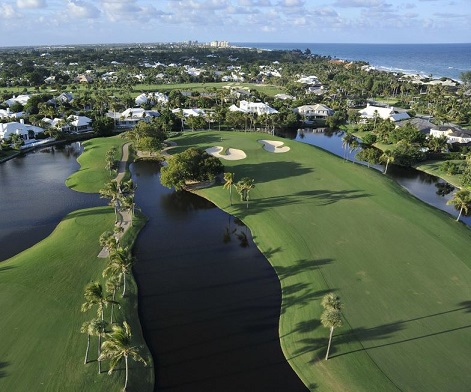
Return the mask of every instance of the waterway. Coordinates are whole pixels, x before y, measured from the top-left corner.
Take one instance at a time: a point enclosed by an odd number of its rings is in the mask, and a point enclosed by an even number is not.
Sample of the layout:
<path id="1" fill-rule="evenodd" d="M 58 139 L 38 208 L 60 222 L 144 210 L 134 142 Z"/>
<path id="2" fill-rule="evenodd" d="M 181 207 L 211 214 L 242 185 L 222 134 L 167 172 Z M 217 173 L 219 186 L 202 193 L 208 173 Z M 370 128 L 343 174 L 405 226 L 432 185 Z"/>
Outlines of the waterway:
<path id="1" fill-rule="evenodd" d="M 77 142 L 62 147 L 58 146 L 43 148 L 0 164 L 0 262 L 32 246 L 49 235 L 57 225 L 68 213 L 78 209 L 107 204 L 101 199 L 95 194 L 84 194 L 73 191 L 65 186 L 65 181 L 68 176 L 80 168 L 77 158 L 83 150 L 81 143 Z"/>

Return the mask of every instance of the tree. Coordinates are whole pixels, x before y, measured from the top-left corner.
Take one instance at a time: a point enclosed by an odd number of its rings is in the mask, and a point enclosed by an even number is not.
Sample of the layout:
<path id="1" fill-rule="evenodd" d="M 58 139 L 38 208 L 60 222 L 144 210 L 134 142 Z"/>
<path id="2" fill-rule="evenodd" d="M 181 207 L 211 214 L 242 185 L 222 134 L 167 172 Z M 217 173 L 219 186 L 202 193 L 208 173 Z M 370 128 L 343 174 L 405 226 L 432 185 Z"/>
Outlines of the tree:
<path id="1" fill-rule="evenodd" d="M 459 191 L 454 194 L 453 198 L 446 203 L 449 205 L 453 205 L 459 212 L 458 216 L 456 220 L 458 222 L 462 214 L 467 215 L 471 207 L 471 191 L 467 189 L 463 189 Z"/>
<path id="2" fill-rule="evenodd" d="M 333 293 L 329 293 L 324 296 L 321 303 L 324 308 L 324 310 L 321 316 L 321 322 L 324 327 L 330 328 L 330 332 L 328 346 L 325 358 L 327 361 L 329 355 L 334 328 L 342 326 L 341 311 L 342 305 L 339 298 Z"/>
<path id="3" fill-rule="evenodd" d="M 119 185 L 116 180 L 112 180 L 108 183 L 99 191 L 100 195 L 100 198 L 105 198 L 109 199 L 109 205 L 113 206 L 115 213 L 115 221 L 118 222 L 118 212 L 121 196 L 121 190 Z"/>
<path id="4" fill-rule="evenodd" d="M 347 160 L 347 155 L 350 148 L 350 145 L 355 138 L 353 134 L 346 132 L 342 139 L 342 146 L 344 149 L 344 159 Z"/>
<path id="5" fill-rule="evenodd" d="M 90 345 L 90 338 L 93 334 L 93 327 L 92 327 L 94 320 L 88 320 L 90 321 L 85 321 L 82 325 L 80 331 L 82 333 L 86 333 L 87 335 L 87 346 L 85 355 L 84 364 L 88 364 L 88 357 Z"/>
<path id="6" fill-rule="evenodd" d="M 381 162 L 385 162 L 385 167 L 383 173 L 384 174 L 386 174 L 387 173 L 388 165 L 393 162 L 394 162 L 394 152 L 390 150 L 385 150 L 381 156 L 379 158 Z"/>
<path id="7" fill-rule="evenodd" d="M 175 190 L 182 190 L 185 186 L 187 181 L 199 182 L 213 180 L 215 176 L 223 172 L 224 167 L 219 159 L 198 148 L 192 147 L 179 154 L 175 154 L 168 162 L 168 165 L 161 169 L 161 184 L 169 188 L 175 188 Z"/>
<path id="8" fill-rule="evenodd" d="M 107 292 L 111 292 L 112 294 L 111 312 L 110 315 L 110 323 L 113 324 L 114 308 L 116 293 L 116 292 L 119 288 L 121 286 L 120 277 L 117 275 L 113 275 L 106 281 L 105 285 Z"/>
<path id="9" fill-rule="evenodd" d="M 357 159 L 363 161 L 367 162 L 368 169 L 370 165 L 377 164 L 379 161 L 380 156 L 381 152 L 377 148 L 371 147 L 366 147 L 361 150 L 356 156 Z"/>
<path id="10" fill-rule="evenodd" d="M 223 186 L 224 189 L 229 189 L 230 199 L 230 204 L 232 207 L 232 186 L 234 182 L 234 173 L 226 172 L 228 173 L 224 173 L 224 177 L 225 183 Z"/>
<path id="11" fill-rule="evenodd" d="M 130 274 L 132 270 L 132 266 L 134 262 L 134 258 L 131 253 L 128 247 L 119 247 L 110 253 L 110 260 L 103 272 L 103 277 L 110 275 L 115 275 L 119 277 L 119 279 L 123 281 L 123 288 L 122 297 L 124 297 L 126 292 L 126 275 Z"/>
<path id="12" fill-rule="evenodd" d="M 250 191 L 255 187 L 254 183 L 254 179 L 251 179 L 247 177 L 245 177 L 238 181 L 235 185 L 236 189 L 239 194 L 240 194 L 241 198 L 242 201 L 246 201 L 247 205 L 247 209 L 248 208 L 249 196 Z"/>
<path id="13" fill-rule="evenodd" d="M 94 306 L 97 305 L 97 314 L 101 320 L 104 320 L 104 308 L 113 303 L 118 303 L 112 300 L 110 296 L 104 294 L 102 285 L 97 282 L 92 282 L 85 287 L 84 295 L 86 302 L 82 304 L 81 309 L 82 312 L 86 312 Z"/>
<path id="14" fill-rule="evenodd" d="M 99 358 L 99 361 L 106 359 L 110 359 L 110 368 L 108 373 L 111 374 L 120 361 L 124 358 L 125 362 L 125 372 L 126 370 L 124 390 L 126 390 L 128 381 L 129 370 L 128 359 L 131 358 L 135 361 L 139 361 L 147 365 L 147 364 L 140 354 L 138 348 L 132 345 L 132 338 L 130 326 L 125 320 L 123 326 L 115 325 L 112 326 L 112 332 L 108 334 L 106 340 L 102 346 L 102 352 Z"/>

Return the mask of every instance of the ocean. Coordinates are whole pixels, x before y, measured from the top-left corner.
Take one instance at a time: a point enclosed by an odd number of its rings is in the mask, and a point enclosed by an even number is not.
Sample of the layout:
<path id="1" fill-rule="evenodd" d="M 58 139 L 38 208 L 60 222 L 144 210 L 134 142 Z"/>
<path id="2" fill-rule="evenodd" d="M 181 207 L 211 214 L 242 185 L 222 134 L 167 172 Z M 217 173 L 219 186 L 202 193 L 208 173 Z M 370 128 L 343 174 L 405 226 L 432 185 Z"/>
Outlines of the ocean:
<path id="1" fill-rule="evenodd" d="M 230 43 L 236 46 L 257 48 L 268 50 L 282 50 L 299 49 L 303 51 L 309 48 L 313 54 L 346 60 L 361 61 L 367 62 L 372 66 L 381 70 L 411 74 L 418 74 L 426 76 L 431 75 L 435 78 L 446 77 L 459 80 L 462 72 L 471 70 L 471 43 L 441 44 L 366 44 L 286 43 Z"/>

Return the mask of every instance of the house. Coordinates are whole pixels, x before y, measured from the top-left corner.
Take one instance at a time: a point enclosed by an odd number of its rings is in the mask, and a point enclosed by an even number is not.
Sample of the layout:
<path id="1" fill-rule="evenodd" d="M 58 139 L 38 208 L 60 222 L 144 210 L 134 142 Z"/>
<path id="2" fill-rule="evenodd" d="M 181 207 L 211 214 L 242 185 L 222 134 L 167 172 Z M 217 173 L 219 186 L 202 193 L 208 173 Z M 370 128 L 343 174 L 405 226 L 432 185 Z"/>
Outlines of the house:
<path id="1" fill-rule="evenodd" d="M 194 109 L 182 109 L 178 108 L 172 110 L 172 113 L 176 114 L 178 113 L 182 113 L 185 118 L 189 117 L 190 116 L 205 116 L 206 114 L 204 110 L 202 109 L 192 108 Z"/>
<path id="2" fill-rule="evenodd" d="M 90 76 L 86 74 L 80 74 L 82 75 L 78 75 L 74 80 L 75 82 L 84 83 L 89 83 L 93 82 L 93 78 Z"/>
<path id="3" fill-rule="evenodd" d="M 79 133 L 88 132 L 92 131 L 93 129 L 91 125 L 92 121 L 91 119 L 85 116 L 70 115 L 67 119 L 66 125 L 62 127 L 62 131 L 65 132 Z"/>
<path id="4" fill-rule="evenodd" d="M 169 100 L 168 96 L 162 93 L 156 92 L 154 93 L 149 93 L 147 94 L 143 93 L 136 97 L 135 100 L 136 105 L 140 106 L 148 103 L 152 105 L 156 103 L 167 104 Z"/>
<path id="5" fill-rule="evenodd" d="M 8 108 L 6 109 L 0 109 L 0 119 L 7 119 L 16 118 L 16 119 L 20 118 L 24 116 L 24 112 L 19 112 L 15 113 L 13 112 Z"/>
<path id="6" fill-rule="evenodd" d="M 305 123 L 313 122 L 311 121 L 315 120 L 325 120 L 329 116 L 334 115 L 334 110 L 333 110 L 325 105 L 321 104 L 316 104 L 312 105 L 305 105 L 297 107 L 293 111 L 301 115 L 305 119 Z"/>
<path id="7" fill-rule="evenodd" d="M 153 110 L 145 110 L 141 108 L 129 108 L 124 111 L 120 113 L 118 112 L 108 112 L 107 117 L 114 119 L 117 128 L 131 128 L 135 126 L 139 121 L 143 121 L 150 122 L 154 118 L 160 116 L 160 112 Z"/>
<path id="8" fill-rule="evenodd" d="M 4 102 L 9 107 L 15 103 L 18 103 L 22 105 L 23 106 L 27 103 L 31 96 L 27 94 L 21 94 L 23 95 L 14 96 Z"/>
<path id="9" fill-rule="evenodd" d="M 298 79 L 296 82 L 313 86 L 320 86 L 322 85 L 317 77 L 317 76 L 312 75 L 310 76 L 304 76 Z"/>
<path id="10" fill-rule="evenodd" d="M 42 128 L 27 124 L 23 123 L 25 122 L 21 118 L 20 122 L 16 122 L 0 123 L 0 140 L 6 140 L 10 138 L 14 134 L 18 135 L 24 140 L 25 144 L 32 143 L 36 141 L 35 136 L 41 133 L 45 130 Z"/>
<path id="11" fill-rule="evenodd" d="M 442 126 L 434 127 L 430 129 L 430 136 L 439 138 L 440 137 L 445 136 L 447 140 L 447 143 L 457 143 L 466 144 L 471 142 L 471 130 L 467 130 L 461 129 L 457 127 L 446 125 L 448 126 Z"/>
<path id="12" fill-rule="evenodd" d="M 241 100 L 240 102 L 240 106 L 233 105 L 228 109 L 231 111 L 240 111 L 246 113 L 254 113 L 259 115 L 268 114 L 274 114 L 278 113 L 278 111 L 266 104 L 262 102 L 252 102 Z"/>
<path id="13" fill-rule="evenodd" d="M 359 110 L 360 118 L 364 121 L 375 118 L 376 115 L 383 119 L 388 119 L 391 121 L 396 122 L 402 120 L 409 119 L 410 117 L 406 111 L 399 111 L 394 109 L 394 107 L 381 107 L 368 104 L 366 108 Z"/>
<path id="14" fill-rule="evenodd" d="M 277 94 L 273 97 L 276 99 L 283 100 L 283 101 L 288 100 L 294 100 L 295 98 L 294 96 L 287 94 Z"/>

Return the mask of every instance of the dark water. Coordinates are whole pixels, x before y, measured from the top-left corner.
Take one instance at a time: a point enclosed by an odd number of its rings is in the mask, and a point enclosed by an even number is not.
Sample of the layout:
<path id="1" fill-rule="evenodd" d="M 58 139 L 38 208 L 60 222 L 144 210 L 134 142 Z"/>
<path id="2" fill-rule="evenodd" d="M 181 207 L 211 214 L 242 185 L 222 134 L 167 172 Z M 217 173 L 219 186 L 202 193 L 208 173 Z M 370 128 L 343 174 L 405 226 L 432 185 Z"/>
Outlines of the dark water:
<path id="1" fill-rule="evenodd" d="M 314 54 L 352 61 L 364 61 L 381 70 L 413 74 L 421 74 L 427 76 L 432 74 L 434 78 L 447 77 L 459 80 L 462 72 L 471 71 L 471 43 L 433 44 L 363 44 L 353 43 L 349 44 L 333 43 L 233 43 L 236 45 L 271 50 L 286 50 L 299 49 L 303 51 L 307 48 Z"/>
<path id="2" fill-rule="evenodd" d="M 141 162 L 130 165 L 138 189 L 136 199 L 149 221 L 136 242 L 135 253 L 138 260 L 134 270 L 140 293 L 139 301 L 141 320 L 146 338 L 156 363 L 156 391 L 215 391 L 307 391 L 305 387 L 285 360 L 280 348 L 278 334 L 278 323 L 281 300 L 279 282 L 274 270 L 252 242 L 250 231 L 242 224 L 204 199 L 188 193 L 176 193 L 161 186 L 156 164 Z"/>
<path id="3" fill-rule="evenodd" d="M 82 151 L 81 143 L 73 143 L 68 146 L 44 148 L 0 164 L 0 260 L 4 260 L 32 246 L 49 235 L 66 214 L 77 209 L 106 204 L 95 194 L 85 194 L 72 191 L 65 186 L 65 181 L 67 177 L 78 169 L 77 157 Z"/>
<path id="4" fill-rule="evenodd" d="M 453 197 L 453 192 L 443 195 L 439 194 L 441 189 L 448 184 L 443 180 L 435 176 L 416 170 L 416 169 L 390 165 L 388 169 L 387 175 L 392 178 L 416 197 L 425 202 L 435 207 L 447 212 L 456 217 L 458 213 L 453 206 L 445 204 Z M 309 144 L 314 145 L 331 152 L 341 157 L 345 156 L 342 146 L 343 132 L 330 133 L 326 133 L 321 130 L 299 130 L 295 133 L 279 135 Z M 471 227 L 471 216 L 466 217 L 462 216 L 460 220 Z M 349 159 L 357 163 L 361 163 L 355 157 L 355 152 L 349 155 Z M 378 170 L 383 170 L 384 166 L 376 165 L 373 167 Z M 455 188 L 451 187 L 450 191 Z"/>

